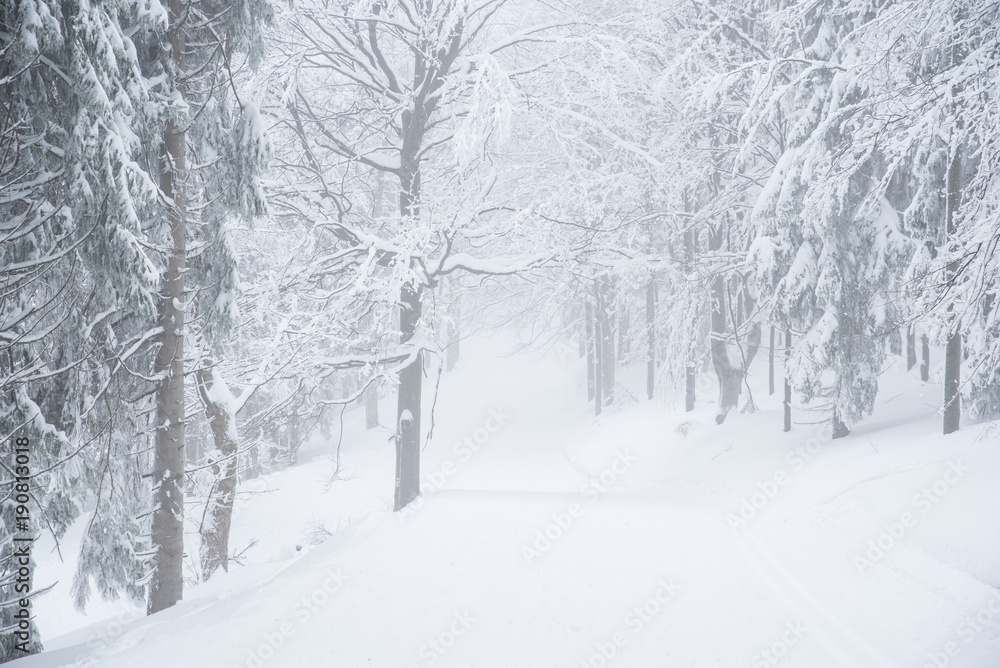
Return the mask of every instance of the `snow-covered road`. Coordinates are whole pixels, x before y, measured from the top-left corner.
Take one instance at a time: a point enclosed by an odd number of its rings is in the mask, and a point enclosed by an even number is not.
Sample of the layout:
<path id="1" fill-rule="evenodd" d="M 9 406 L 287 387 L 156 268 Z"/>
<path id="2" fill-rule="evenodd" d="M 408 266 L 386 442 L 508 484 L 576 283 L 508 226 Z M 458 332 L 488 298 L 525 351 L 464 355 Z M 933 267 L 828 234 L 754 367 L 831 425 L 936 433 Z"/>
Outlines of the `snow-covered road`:
<path id="1" fill-rule="evenodd" d="M 1000 664 L 1000 532 L 992 520 L 1000 509 L 1000 442 L 987 425 L 972 425 L 948 439 L 937 436 L 936 389 L 892 369 L 883 379 L 887 400 L 847 439 L 831 443 L 812 412 L 799 411 L 794 431 L 782 434 L 779 403 L 750 380 L 760 412 L 730 416 L 723 426 L 714 426 L 711 386 L 701 388 L 699 409 L 690 414 L 628 398 L 596 421 L 587 408 L 583 364 L 566 349 L 508 355 L 496 341 L 469 342 L 461 366 L 441 382 L 435 439 L 426 448 L 422 465 L 428 493 L 404 513 L 391 514 L 392 448 L 385 431 L 364 433 L 357 413 L 348 413 L 343 455 L 346 480 L 322 490 L 330 471 L 330 443 L 314 442 L 303 450 L 301 464 L 265 477 L 265 493 L 250 496 L 234 522 L 233 547 L 258 539 L 249 564 L 190 591 L 184 603 L 153 617 L 106 621 L 48 641 L 49 651 L 12 666 L 205 667 L 539 667 L 893 667 L 948 666 L 991 668 Z M 315 548 L 304 539 L 309 522 L 340 530 Z M 627 372 L 618 395 L 638 394 Z"/>

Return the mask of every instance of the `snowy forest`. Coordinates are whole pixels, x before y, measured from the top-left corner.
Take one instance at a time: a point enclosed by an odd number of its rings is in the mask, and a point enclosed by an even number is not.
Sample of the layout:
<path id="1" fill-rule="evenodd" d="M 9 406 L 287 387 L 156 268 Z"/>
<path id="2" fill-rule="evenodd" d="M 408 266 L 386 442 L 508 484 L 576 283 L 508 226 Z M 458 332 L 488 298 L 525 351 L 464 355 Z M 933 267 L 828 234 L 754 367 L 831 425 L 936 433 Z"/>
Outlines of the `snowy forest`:
<path id="1" fill-rule="evenodd" d="M 668 666 L 999 666 L 1000 656 L 1000 429 L 1000 224 L 1000 3 L 979 0 L 0 0 L 0 661 L 30 666 L 380 666 Z"/>

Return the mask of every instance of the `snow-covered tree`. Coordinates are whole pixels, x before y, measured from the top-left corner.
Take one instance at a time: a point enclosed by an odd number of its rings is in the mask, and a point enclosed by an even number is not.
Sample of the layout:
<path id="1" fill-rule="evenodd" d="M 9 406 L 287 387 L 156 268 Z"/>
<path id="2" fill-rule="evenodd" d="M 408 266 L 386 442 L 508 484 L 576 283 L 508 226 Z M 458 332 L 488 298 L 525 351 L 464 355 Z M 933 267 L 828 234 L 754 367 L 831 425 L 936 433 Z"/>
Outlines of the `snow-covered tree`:
<path id="1" fill-rule="evenodd" d="M 386 307 L 398 307 L 399 325 L 395 350 L 380 358 L 398 364 L 396 509 L 402 508 L 419 493 L 419 449 L 422 440 L 421 403 L 424 350 L 435 349 L 425 327 L 425 291 L 456 270 L 488 274 L 515 273 L 539 258 L 519 257 L 505 263 L 487 262 L 466 252 L 485 243 L 485 254 L 501 231 L 496 228 L 500 208 L 490 199 L 499 176 L 487 149 L 502 138 L 507 105 L 515 92 L 496 55 L 534 36 L 538 27 L 511 32 L 495 19 L 506 3 L 498 0 L 473 5 L 463 2 L 366 2 L 344 2 L 335 13 L 320 4 L 302 4 L 289 14 L 279 99 L 283 105 L 274 109 L 287 139 L 278 150 L 278 162 L 284 164 L 282 194 L 274 198 L 277 213 L 299 222 L 319 243 L 309 276 L 322 291 L 339 296 L 342 311 L 377 311 L 367 321 L 383 328 L 387 322 Z M 376 172 L 393 179 L 398 215 L 372 220 L 372 195 Z M 324 318 L 344 317 L 326 312 Z M 385 346 L 386 337 L 373 337 Z"/>
<path id="2" fill-rule="evenodd" d="M 158 176 L 164 212 L 151 236 L 163 251 L 157 306 L 160 332 L 155 367 L 157 378 L 156 444 L 153 471 L 154 508 L 152 517 L 153 573 L 150 583 L 148 607 L 150 614 L 174 605 L 182 596 L 185 447 L 185 340 L 189 305 L 205 320 L 196 323 L 212 343 L 217 341 L 235 316 L 236 269 L 227 227 L 236 216 L 255 216 L 263 211 L 260 164 L 268 155 L 259 117 L 250 102 L 228 97 L 234 89 L 233 72 L 245 61 L 256 67 L 263 49 L 262 31 L 272 14 L 268 0 L 170 0 L 161 32 L 150 36 L 153 54 L 144 65 L 146 75 L 159 81 L 152 90 L 162 128 L 162 152 L 154 169 Z"/>
<path id="3" fill-rule="evenodd" d="M 142 151 L 142 129 L 149 123 L 144 106 L 148 91 L 130 34 L 154 29 L 162 17 L 157 5 L 140 7 L 124 2 L 77 5 L 29 1 L 0 8 L 0 106 L 3 114 L 0 207 L 5 222 L 0 254 L 4 361 L 0 385 L 4 434 L 27 438 L 31 444 L 33 532 L 45 525 L 59 537 L 89 502 L 108 510 L 108 483 L 117 476 L 120 487 L 112 510 L 104 515 L 118 532 L 98 546 L 86 535 L 79 560 L 85 573 L 101 562 L 98 586 L 103 594 L 139 593 L 143 568 L 139 554 L 143 541 L 136 517 L 143 494 L 128 482 L 139 473 L 129 441 L 136 447 L 134 431 L 122 439 L 122 432 L 136 428 L 120 398 L 127 366 L 141 363 L 147 328 L 134 326 L 136 320 L 151 315 L 156 274 L 142 243 L 142 212 L 155 196 L 155 187 L 137 159 Z M 3 660 L 18 657 L 13 635 L 3 634 Z M 17 600 L 4 591 L 0 622 L 9 627 L 9 603 Z M 13 527 L 6 507 L 2 541 L 7 551 Z M 31 652 L 41 648 L 36 629 L 32 628 Z M 3 479 L 3 489 L 10 491 L 14 481 Z M 86 599 L 86 584 L 77 595 Z"/>
<path id="4" fill-rule="evenodd" d="M 845 7 L 836 12 L 819 11 L 818 7 L 793 6 L 773 14 L 774 33 L 787 36 L 779 55 L 762 74 L 755 96 L 760 105 L 752 109 L 747 122 L 782 113 L 791 123 L 786 145 L 755 206 L 752 218 L 756 236 L 749 258 L 761 291 L 769 298 L 772 318 L 779 326 L 799 333 L 788 371 L 793 385 L 806 400 L 820 398 L 833 412 L 834 437 L 845 435 L 851 424 L 873 409 L 888 327 L 885 292 L 902 268 L 909 241 L 901 233 L 899 216 L 886 200 L 873 192 L 872 185 L 884 176 L 883 157 L 865 130 L 876 108 L 870 73 L 874 66 L 854 38 L 872 16 L 862 8 Z"/>
<path id="5" fill-rule="evenodd" d="M 937 339 L 945 345 L 944 433 L 959 429 L 962 393 L 975 416 L 997 411 L 998 330 L 995 309 L 996 179 L 993 173 L 997 150 L 995 131 L 1000 90 L 988 73 L 997 65 L 997 8 L 989 2 L 944 0 L 932 2 L 897 2 L 884 9 L 877 20 L 880 41 L 869 40 L 869 50 L 890 65 L 872 72 L 886 92 L 881 98 L 881 123 L 872 130 L 879 133 L 895 178 L 908 182 L 911 193 L 904 214 L 904 223 L 915 242 L 906 277 L 916 314 L 928 313 Z M 896 43 L 890 51 L 889 39 Z"/>

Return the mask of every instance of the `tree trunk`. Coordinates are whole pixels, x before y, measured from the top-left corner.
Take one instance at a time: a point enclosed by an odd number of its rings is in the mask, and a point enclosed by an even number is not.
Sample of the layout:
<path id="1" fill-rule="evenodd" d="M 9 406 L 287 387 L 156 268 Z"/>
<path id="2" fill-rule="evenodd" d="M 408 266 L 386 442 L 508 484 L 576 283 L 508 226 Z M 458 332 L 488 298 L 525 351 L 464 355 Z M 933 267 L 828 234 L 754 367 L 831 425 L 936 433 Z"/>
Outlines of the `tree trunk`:
<path id="1" fill-rule="evenodd" d="M 600 324 L 601 337 L 600 342 L 601 372 L 601 387 L 604 406 L 609 406 L 613 403 L 616 365 L 613 313 L 613 307 L 610 292 L 610 280 L 606 277 L 598 280 L 598 285 L 600 304 L 597 313 Z"/>
<path id="2" fill-rule="evenodd" d="M 730 410 L 738 405 L 738 401 L 741 393 L 743 375 L 740 369 L 729 366 L 721 366 L 716 362 L 716 371 L 719 376 L 720 393 L 719 398 L 719 408 L 716 417 L 716 424 L 722 424 Z"/>
<path id="3" fill-rule="evenodd" d="M 784 392 L 783 411 L 784 423 L 783 432 L 791 432 L 791 396 L 792 398 L 791 386 L 788 371 L 789 362 L 791 357 L 792 339 L 792 335 L 790 330 L 786 330 L 785 335 L 785 347 Z"/>
<path id="4" fill-rule="evenodd" d="M 200 557 L 202 581 L 207 581 L 219 567 L 228 573 L 228 549 L 233 507 L 237 481 L 237 455 L 239 448 L 233 397 L 220 374 L 215 369 L 201 368 L 197 374 L 198 388 L 213 435 L 217 459 L 211 469 L 215 479 L 200 529 L 201 541 Z"/>
<path id="5" fill-rule="evenodd" d="M 775 374 L 774 365 L 775 343 L 775 329 L 774 325 L 771 325 L 769 335 L 769 354 L 768 359 L 769 381 L 769 396 L 773 395 L 775 391 Z"/>
<path id="6" fill-rule="evenodd" d="M 619 362 L 624 364 L 627 360 L 630 352 L 630 347 L 629 330 L 630 324 L 628 306 L 626 301 L 622 300 L 618 310 L 618 333 L 617 358 Z"/>
<path id="7" fill-rule="evenodd" d="M 690 364 L 686 367 L 685 374 L 685 411 L 689 412 L 693 411 L 695 407 L 696 391 L 696 370 L 694 366 Z"/>
<path id="8" fill-rule="evenodd" d="M 842 421 L 838 411 L 834 409 L 832 417 L 832 438 L 835 439 L 842 438 L 850 434 L 850 429 Z"/>
<path id="9" fill-rule="evenodd" d="M 376 383 L 372 383 L 367 386 L 364 394 L 365 402 L 366 427 L 367 431 L 379 427 L 379 400 L 378 387 Z"/>
<path id="10" fill-rule="evenodd" d="M 460 340 L 461 336 L 459 323 L 460 313 L 460 300 L 459 293 L 454 288 L 454 283 L 452 279 L 448 278 L 442 282 L 447 289 L 445 302 L 449 304 L 448 319 L 446 326 L 445 370 L 450 372 L 454 369 L 458 362 L 460 351 Z"/>
<path id="11" fill-rule="evenodd" d="M 351 384 L 350 393 L 359 392 L 361 389 L 363 381 L 359 376 L 357 386 L 352 382 Z M 354 401 L 355 405 L 359 407 L 364 405 L 364 401 L 365 401 L 363 392 L 358 394 Z"/>
<path id="12" fill-rule="evenodd" d="M 948 338 L 945 354 L 944 402 L 943 433 L 948 434 L 958 431 L 960 427 L 961 415 L 960 381 L 962 357 L 962 348 L 961 333 L 957 331 Z"/>
<path id="13" fill-rule="evenodd" d="M 300 431 L 300 418 L 297 413 L 293 413 L 290 418 L 288 425 L 288 436 L 287 455 L 289 464 L 293 465 L 298 463 L 298 452 L 301 445 L 302 437 Z"/>
<path id="14" fill-rule="evenodd" d="M 711 333 L 710 346 L 713 365 L 719 381 L 720 392 L 716 420 L 717 424 L 722 424 L 730 410 L 738 405 L 744 377 L 747 369 L 759 347 L 760 329 L 758 324 L 748 338 L 746 348 L 741 350 L 741 359 L 738 364 L 733 364 L 729 357 L 726 341 L 730 334 L 727 311 L 730 304 L 726 289 L 726 278 L 720 275 L 713 280 L 712 289 Z M 712 245 L 715 250 L 721 247 L 721 231 L 713 234 Z M 737 327 L 738 323 L 733 322 L 732 336 L 738 337 Z M 747 302 L 749 298 L 744 295 L 743 300 Z"/>
<path id="15" fill-rule="evenodd" d="M 170 607 L 183 598 L 183 527 L 184 511 L 183 482 L 185 467 L 184 340 L 185 312 L 184 278 L 186 266 L 186 122 L 169 123 L 164 137 L 165 163 L 161 179 L 161 190 L 172 202 L 167 212 L 171 243 L 158 306 L 158 323 L 162 330 L 154 367 L 161 376 L 156 392 L 157 416 L 156 442 L 153 467 L 153 510 L 151 540 L 154 551 L 147 609 L 148 615 Z M 181 0 L 171 0 L 169 39 L 176 69 L 184 72 L 185 34 L 179 26 L 186 9 Z M 183 83 L 175 83 L 182 100 L 186 93 Z"/>
<path id="16" fill-rule="evenodd" d="M 415 355 L 413 361 L 399 372 L 399 380 L 396 431 L 396 480 L 394 510 L 399 511 L 419 495 L 419 463 L 421 432 L 422 350 Z M 419 146 L 419 139 L 404 135 L 403 163 L 407 168 L 400 171 L 400 189 L 399 200 L 401 216 L 418 225 L 419 213 L 420 177 L 417 159 L 406 156 L 415 155 L 416 149 L 408 147 L 409 141 Z M 414 338 L 422 312 L 422 285 L 407 283 L 401 288 L 399 315 L 400 343 L 404 345 Z M 420 122 L 411 118 L 412 123 Z"/>
<path id="17" fill-rule="evenodd" d="M 595 416 L 600 416 L 604 403 L 604 387 L 605 375 L 603 369 L 604 361 L 603 357 L 604 349 L 603 342 L 604 334 L 603 329 L 604 319 L 601 315 L 602 306 L 599 285 L 595 280 L 594 287 L 594 358 L 595 362 L 594 369 L 594 396 Z"/>
<path id="18" fill-rule="evenodd" d="M 911 325 L 907 327 L 906 334 L 907 370 L 908 372 L 916 365 L 917 361 L 916 345 L 915 326 Z"/>
<path id="19" fill-rule="evenodd" d="M 929 381 L 930 353 L 929 336 L 925 333 L 921 333 L 921 357 L 920 376 L 921 380 L 925 382 Z"/>
<path id="20" fill-rule="evenodd" d="M 889 342 L 890 350 L 890 354 L 898 356 L 902 354 L 902 333 L 900 329 L 896 327 L 890 334 Z"/>
<path id="21" fill-rule="evenodd" d="M 731 409 L 737 405 L 740 389 L 739 379 L 734 383 L 734 371 L 726 349 L 727 325 L 728 320 L 726 313 L 727 301 L 725 287 L 725 277 L 720 274 L 713 279 L 711 288 L 710 345 L 711 359 L 719 382 L 719 397 L 716 416 L 716 424 L 722 424 Z M 721 228 L 709 231 L 709 242 L 710 250 L 717 250 L 721 249 L 722 235 Z"/>
<path id="22" fill-rule="evenodd" d="M 455 319 L 449 319 L 446 329 L 446 334 L 448 342 L 445 353 L 446 361 L 446 371 L 452 371 L 455 367 L 459 358 L 460 350 L 460 332 L 458 324 Z"/>
<path id="23" fill-rule="evenodd" d="M 412 362 L 399 372 L 399 380 L 396 443 L 396 484 L 394 510 L 402 509 L 419 494 L 419 473 L 422 373 L 422 352 L 418 352 Z M 402 290 L 400 302 L 400 322 L 401 344 L 413 339 L 421 313 L 421 289 L 407 284 Z"/>
<path id="24" fill-rule="evenodd" d="M 646 289 L 646 312 L 647 334 L 647 375 L 646 379 L 647 397 L 650 401 L 654 398 L 655 388 L 656 354 L 655 322 L 656 310 L 656 285 L 654 279 L 650 277 Z"/>
<path id="25" fill-rule="evenodd" d="M 695 231 L 688 222 L 683 234 L 684 246 L 684 266 L 685 276 L 690 276 L 693 270 L 694 256 L 697 244 L 697 240 Z M 685 372 L 685 412 L 691 412 L 695 409 L 696 389 L 696 369 L 693 361 L 689 360 Z M 691 207 L 686 194 L 683 201 L 685 213 L 690 213 Z"/>
<path id="26" fill-rule="evenodd" d="M 366 430 L 376 429 L 379 425 L 378 405 L 379 399 L 378 385 L 374 382 L 369 382 L 364 391 L 363 400 L 365 408 Z M 386 175 L 379 170 L 375 175 L 375 189 L 373 195 L 372 217 L 377 221 L 381 221 L 383 214 L 383 208 L 385 197 L 384 179 Z"/>
<path id="27" fill-rule="evenodd" d="M 587 364 L 588 401 L 594 400 L 597 389 L 596 372 L 597 367 L 596 352 L 596 326 L 593 305 L 588 297 L 585 302 L 585 341 Z"/>
<path id="28" fill-rule="evenodd" d="M 951 323 L 951 332 L 946 345 L 944 376 L 944 401 L 943 434 L 949 434 L 959 430 L 961 419 L 961 400 L 960 395 L 962 352 L 962 344 L 960 323 L 957 319 Z M 947 176 L 947 231 L 949 239 L 953 239 L 957 233 L 957 211 L 961 204 L 962 174 L 961 158 L 959 148 L 955 145 Z M 955 261 L 949 264 L 947 272 L 947 281 L 952 282 L 956 279 L 959 269 L 959 262 Z"/>

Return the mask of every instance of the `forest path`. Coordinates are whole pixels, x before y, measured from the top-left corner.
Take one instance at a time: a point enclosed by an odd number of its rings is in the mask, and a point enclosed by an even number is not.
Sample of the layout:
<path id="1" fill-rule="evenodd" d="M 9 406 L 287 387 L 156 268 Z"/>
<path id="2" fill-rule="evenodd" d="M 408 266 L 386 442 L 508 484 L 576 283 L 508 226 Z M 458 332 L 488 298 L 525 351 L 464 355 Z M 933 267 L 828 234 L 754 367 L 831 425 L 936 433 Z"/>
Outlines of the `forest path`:
<path id="1" fill-rule="evenodd" d="M 991 607 L 999 574 L 1000 531 L 991 524 L 1000 500 L 991 472 L 1000 467 L 1000 447 L 977 439 L 975 426 L 945 445 L 930 431 L 937 419 L 920 395 L 928 389 L 904 374 L 886 380 L 888 400 L 847 439 L 831 443 L 804 412 L 791 433 L 782 434 L 776 400 L 754 385 L 759 412 L 714 424 L 709 388 L 700 388 L 699 409 L 690 414 L 631 399 L 595 420 L 585 396 L 585 367 L 570 350 L 509 354 L 511 342 L 468 341 L 459 367 L 441 381 L 435 437 L 421 453 L 426 494 L 400 514 L 385 511 L 391 497 L 392 445 L 385 430 L 364 432 L 361 411 L 348 411 L 343 451 L 344 479 L 323 492 L 330 470 L 329 443 L 305 447 L 301 464 L 263 477 L 266 493 L 254 495 L 235 520 L 234 545 L 258 537 L 257 561 L 193 590 L 187 601 L 150 619 L 136 619 L 108 642 L 86 648 L 71 636 L 53 644 L 64 649 L 23 660 L 24 667 L 70 665 L 82 655 L 108 667 L 200 665 L 253 668 L 295 666 L 504 668 L 701 667 L 777 666 L 873 668 L 934 665 L 993 668 L 1000 656 L 1000 616 L 963 629 L 963 620 Z M 294 551 L 307 523 L 318 520 L 338 532 L 321 544 Z M 619 396 L 638 395 L 642 380 L 625 369 Z M 919 500 L 922 489 L 931 489 L 935 500 Z"/>
<path id="2" fill-rule="evenodd" d="M 677 604 L 685 638 L 705 637 L 691 655 L 676 647 L 678 665 L 705 665 L 705 647 L 712 646 L 718 665 L 896 666 L 940 662 L 945 647 L 960 640 L 956 629 L 970 602 L 991 600 L 992 587 L 908 544 L 915 535 L 932 533 L 955 507 L 928 508 L 910 500 L 927 485 L 947 479 L 961 486 L 962 464 L 956 479 L 953 453 L 936 447 L 932 452 L 901 450 L 916 437 L 926 442 L 938 419 L 924 398 L 929 388 L 900 373 L 882 379 L 885 389 L 878 416 L 860 425 L 849 439 L 833 443 L 818 425 L 800 425 L 790 434 L 776 434 L 779 418 L 759 386 L 755 397 L 766 409 L 755 415 L 733 415 L 721 428 L 713 425 L 711 404 L 691 414 L 664 413 L 651 406 L 631 406 L 625 416 L 612 410 L 597 420 L 585 419 L 585 370 L 570 351 L 559 348 L 527 365 L 525 356 L 504 361 L 482 350 L 463 372 L 492 378 L 490 400 L 515 416 L 446 488 L 462 490 L 463 503 L 469 503 L 476 490 L 518 490 L 546 510 L 521 549 L 535 563 L 571 541 L 588 556 L 567 555 L 564 569 L 580 569 L 582 583 L 628 567 L 632 582 L 653 582 L 669 563 L 677 581 L 688 581 L 698 593 Z M 995 641 L 961 636 L 970 643 L 957 665 L 990 665 L 1000 651 Z M 739 632 L 718 623 L 719 609 L 740 609 Z M 641 665 L 642 650 L 621 649 L 617 655 L 627 665 Z M 572 503 L 581 507 L 572 529 L 562 530 Z M 659 560 L 644 568 L 638 553 L 659 554 Z M 541 492 L 565 491 L 565 499 Z M 705 522 L 684 521 L 683 516 L 704 518 Z M 796 418 L 804 423 L 814 418 L 807 413 Z M 554 453 L 564 453 L 569 469 Z"/>

